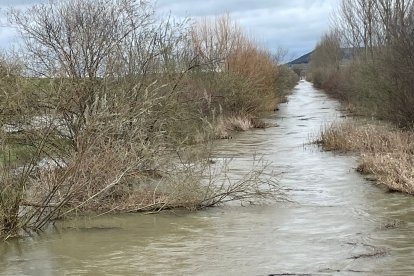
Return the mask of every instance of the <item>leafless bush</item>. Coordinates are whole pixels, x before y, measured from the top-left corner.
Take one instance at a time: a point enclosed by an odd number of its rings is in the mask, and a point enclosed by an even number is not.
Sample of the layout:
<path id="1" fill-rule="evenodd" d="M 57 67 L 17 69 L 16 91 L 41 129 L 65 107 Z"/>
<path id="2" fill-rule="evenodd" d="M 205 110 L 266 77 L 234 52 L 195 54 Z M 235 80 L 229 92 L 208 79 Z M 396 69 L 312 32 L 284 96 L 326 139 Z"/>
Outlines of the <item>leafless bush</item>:
<path id="1" fill-rule="evenodd" d="M 321 51 L 317 54 L 322 45 L 318 45 L 312 59 L 311 66 L 313 73 L 314 81 L 316 85 L 330 90 L 331 94 L 342 100 L 348 101 L 361 112 L 369 115 L 373 115 L 393 122 L 400 127 L 411 128 L 414 122 L 413 103 L 414 71 L 412 54 L 414 47 L 412 40 L 414 25 L 414 1 L 388 0 L 373 1 L 361 0 L 342 0 L 336 15 L 335 29 L 339 32 L 341 40 L 341 47 L 345 47 L 348 52 L 352 53 L 352 61 L 338 67 L 336 60 L 328 60 L 329 55 Z M 321 66 L 315 66 L 322 61 Z"/>
<path id="2" fill-rule="evenodd" d="M 251 169 L 245 174 L 236 179 L 231 174 L 231 169 L 229 168 L 230 160 L 223 160 L 219 165 L 208 162 L 188 163 L 173 167 L 163 172 L 163 177 L 153 181 L 157 184 L 150 187 L 146 186 L 145 190 L 137 190 L 132 193 L 126 195 L 126 197 L 122 202 L 114 203 L 109 211 L 126 211 L 130 212 L 141 211 L 147 211 L 156 212 L 167 209 L 174 208 L 184 208 L 192 210 L 201 209 L 226 203 L 231 201 L 243 204 L 252 204 L 257 203 L 261 200 L 274 200 L 283 201 L 287 199 L 273 176 L 267 172 L 268 164 L 260 160 L 254 162 Z M 135 200 L 140 197 L 142 200 Z"/>
<path id="3" fill-rule="evenodd" d="M 0 99 L 2 157 L 16 155 L 16 160 L 8 160 L 11 167 L 3 170 L 6 174 L 2 179 L 2 205 L 6 211 L 0 215 L 3 237 L 22 229 L 40 230 L 51 221 L 79 212 L 155 211 L 167 208 L 183 207 L 195 210 L 230 200 L 254 200 L 271 194 L 272 188 L 266 189 L 264 181 L 259 180 L 260 170 L 254 169 L 243 181 L 224 185 L 205 184 L 203 171 L 208 168 L 205 156 L 194 160 L 195 166 L 189 166 L 175 157 L 177 152 L 197 142 L 202 149 L 205 142 L 215 138 L 214 128 L 221 117 L 232 115 L 242 115 L 250 119 L 264 108 L 269 99 L 278 99 L 277 79 L 278 67 L 270 54 L 259 48 L 244 36 L 240 28 L 227 17 L 220 18 L 211 25 L 189 25 L 187 21 L 175 22 L 170 18 L 156 19 L 152 5 L 148 1 L 128 0 L 124 1 L 104 0 L 66 0 L 36 5 L 26 11 L 12 10 L 9 17 L 24 38 L 23 57 L 28 63 L 14 74 L 10 63 L 3 71 L 0 63 L 0 79 L 2 92 L 8 97 Z M 23 148 L 28 157 L 22 161 L 19 147 Z"/>
<path id="4" fill-rule="evenodd" d="M 312 80 L 315 86 L 320 88 L 324 87 L 326 83 L 338 73 L 340 64 L 342 58 L 341 43 L 339 33 L 336 31 L 332 31 L 329 33 L 324 35 L 318 43 L 316 47 L 311 56 L 310 65 L 310 73 L 312 76 Z"/>

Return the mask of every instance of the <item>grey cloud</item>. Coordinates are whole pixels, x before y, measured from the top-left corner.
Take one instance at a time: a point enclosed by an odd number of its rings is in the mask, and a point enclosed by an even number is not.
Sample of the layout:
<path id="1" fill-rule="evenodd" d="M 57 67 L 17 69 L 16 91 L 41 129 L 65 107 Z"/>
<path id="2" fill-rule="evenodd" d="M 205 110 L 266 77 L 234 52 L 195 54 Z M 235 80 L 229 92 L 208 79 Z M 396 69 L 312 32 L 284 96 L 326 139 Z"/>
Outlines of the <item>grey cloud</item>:
<path id="1" fill-rule="evenodd" d="M 0 47 L 3 46 L 11 45 L 12 43 L 17 42 L 18 38 L 17 32 L 13 29 L 8 27 L 4 27 L 0 29 Z"/>
<path id="2" fill-rule="evenodd" d="M 247 0 L 207 0 L 203 1 L 185 0 L 157 0 L 157 6 L 162 9 L 173 11 L 176 15 L 183 16 L 189 15 L 194 16 L 205 16 L 228 12 L 231 13 L 242 11 L 251 11 L 259 9 L 281 10 L 298 7 L 303 7 L 307 8 L 324 2 L 323 0 L 317 0 L 313 1 L 305 0 L 278 1 L 272 0 L 261 0 L 257 1 Z"/>
<path id="3" fill-rule="evenodd" d="M 46 1 L 44 0 L 1 0 L 0 2 L 0 6 L 4 7 L 11 6 L 26 5 L 30 5 Z"/>
<path id="4" fill-rule="evenodd" d="M 312 50 L 322 33 L 328 30 L 329 22 L 329 17 L 332 9 L 338 4 L 339 0 L 244 0 L 156 0 L 156 7 L 160 14 L 165 14 L 170 12 L 173 17 L 181 18 L 187 17 L 196 19 L 202 17 L 210 17 L 219 14 L 227 13 L 242 26 L 260 42 L 271 51 L 275 51 L 280 47 L 288 49 L 291 56 L 298 56 Z M 47 0 L 0 0 L 0 7 L 13 6 L 25 6 L 45 1 Z M 9 30 L 0 32 L 0 47 L 6 47 L 12 39 L 13 33 Z"/>
<path id="5" fill-rule="evenodd" d="M 280 47 L 288 49 L 291 56 L 298 56 L 312 50 L 322 33 L 328 30 L 329 26 L 329 18 L 332 10 L 340 0 L 295 0 L 287 1 L 265 0 L 210 0 L 202 1 L 180 0 L 157 0 L 157 6 L 164 12 L 171 12 L 172 16 L 193 18 L 202 17 L 208 17 L 224 13 L 228 13 L 250 33 L 254 34 L 257 39 L 265 46 L 274 52 Z"/>

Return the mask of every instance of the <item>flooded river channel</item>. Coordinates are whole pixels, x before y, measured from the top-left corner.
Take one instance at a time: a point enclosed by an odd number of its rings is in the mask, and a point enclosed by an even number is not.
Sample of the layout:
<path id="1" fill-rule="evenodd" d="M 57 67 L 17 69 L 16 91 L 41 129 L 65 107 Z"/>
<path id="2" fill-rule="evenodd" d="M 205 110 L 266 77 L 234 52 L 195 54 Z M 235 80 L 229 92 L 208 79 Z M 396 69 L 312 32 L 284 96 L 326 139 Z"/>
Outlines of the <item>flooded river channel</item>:
<path id="1" fill-rule="evenodd" d="M 291 202 L 252 206 L 225 206 L 194 213 L 168 212 L 157 215 L 134 214 L 102 217 L 66 222 L 55 230 L 32 238 L 0 244 L 0 275 L 247 275 L 294 274 L 329 275 L 414 275 L 414 197 L 388 192 L 365 179 L 355 172 L 356 157 L 321 151 L 317 146 L 310 143 L 312 135 L 317 135 L 322 125 L 341 118 L 338 103 L 312 87 L 309 82 L 300 82 L 289 98 L 289 102 L 281 105 L 279 111 L 266 119 L 279 126 L 262 130 L 254 130 L 239 134 L 234 139 L 218 141 L 214 158 L 232 158 L 231 167 L 235 168 L 234 174 L 242 173 L 250 166 L 255 155 L 271 163 L 272 168 Z"/>

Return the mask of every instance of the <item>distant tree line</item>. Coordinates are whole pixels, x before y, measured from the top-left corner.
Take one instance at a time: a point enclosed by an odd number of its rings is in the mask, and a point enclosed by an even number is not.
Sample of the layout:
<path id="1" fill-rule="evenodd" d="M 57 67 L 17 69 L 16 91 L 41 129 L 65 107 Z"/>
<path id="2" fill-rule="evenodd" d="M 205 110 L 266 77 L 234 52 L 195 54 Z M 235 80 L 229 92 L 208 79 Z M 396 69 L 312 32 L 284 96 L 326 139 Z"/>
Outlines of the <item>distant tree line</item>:
<path id="1" fill-rule="evenodd" d="M 389 120 L 401 127 L 414 127 L 414 5 L 412 0 L 342 0 L 335 15 L 335 23 L 331 31 L 322 37 L 311 57 L 310 68 L 310 76 L 316 86 L 325 89 L 334 96 L 348 103 L 355 111 Z M 340 62 L 340 48 L 352 48 L 352 60 L 348 62 Z"/>

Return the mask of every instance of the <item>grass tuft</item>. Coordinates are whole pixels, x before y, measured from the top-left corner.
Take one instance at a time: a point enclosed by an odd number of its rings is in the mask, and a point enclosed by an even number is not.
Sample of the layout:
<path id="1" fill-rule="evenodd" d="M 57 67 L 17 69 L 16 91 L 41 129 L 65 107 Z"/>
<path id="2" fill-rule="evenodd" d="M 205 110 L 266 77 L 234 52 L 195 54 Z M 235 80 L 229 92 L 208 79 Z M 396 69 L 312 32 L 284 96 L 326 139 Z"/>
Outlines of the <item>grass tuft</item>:
<path id="1" fill-rule="evenodd" d="M 414 195 L 414 132 L 401 130 L 384 125 L 358 124 L 354 122 L 343 122 L 334 124 L 323 129 L 317 142 L 320 143 L 325 150 L 332 150 L 346 152 L 352 152 L 360 154 L 360 163 L 357 169 L 360 173 L 373 175 L 378 182 L 384 185 L 393 191 L 397 191 Z"/>

